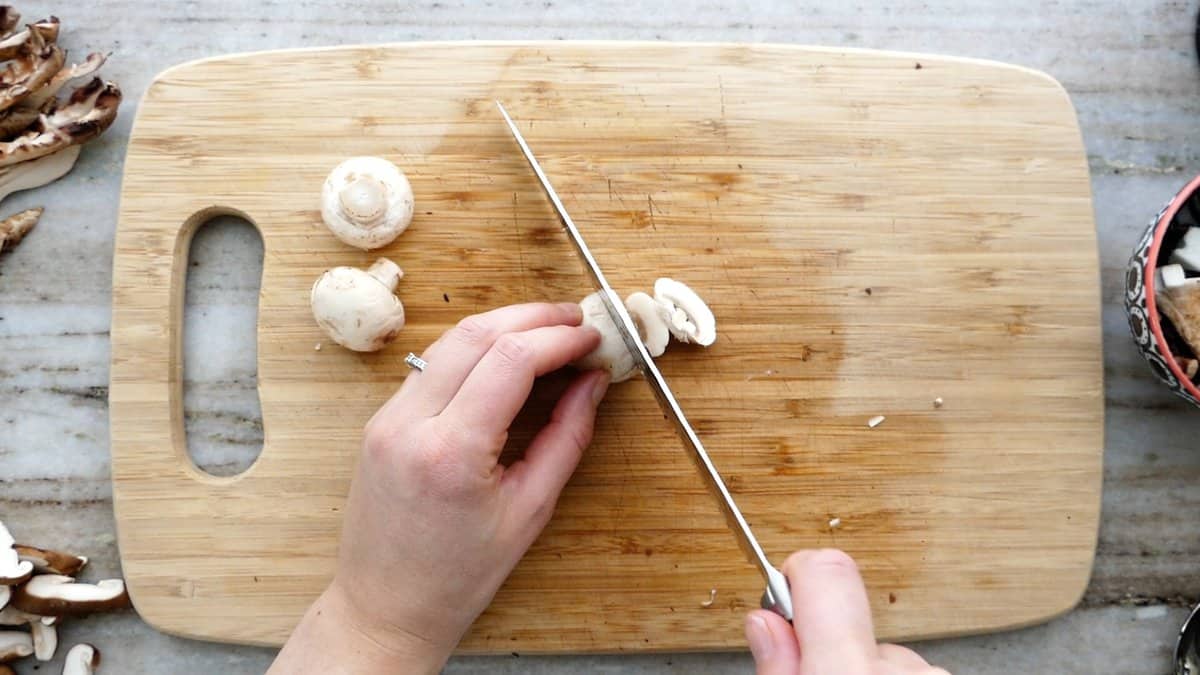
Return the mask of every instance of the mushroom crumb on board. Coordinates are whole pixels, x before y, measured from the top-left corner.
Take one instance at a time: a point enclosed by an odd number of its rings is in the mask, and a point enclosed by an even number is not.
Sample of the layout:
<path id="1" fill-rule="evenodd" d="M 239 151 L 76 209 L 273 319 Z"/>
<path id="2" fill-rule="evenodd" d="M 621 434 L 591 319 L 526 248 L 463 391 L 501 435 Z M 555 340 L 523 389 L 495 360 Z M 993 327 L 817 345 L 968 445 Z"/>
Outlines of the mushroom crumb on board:
<path id="1" fill-rule="evenodd" d="M 706 608 L 713 607 L 717 593 L 717 589 L 713 588 L 714 589 L 710 589 L 710 595 L 708 599 L 700 603 L 700 607 Z"/>
<path id="2" fill-rule="evenodd" d="M 933 401 L 933 406 L 936 408 L 940 408 L 944 405 L 944 401 L 942 397 L 936 397 Z"/>
<path id="3" fill-rule="evenodd" d="M 840 517 L 835 517 L 828 520 L 828 525 L 831 530 L 839 528 L 841 526 L 842 522 Z"/>
<path id="4" fill-rule="evenodd" d="M 885 421 L 886 417 L 882 415 L 878 415 L 873 417 L 868 420 L 867 425 L 870 428 L 874 428 L 880 425 Z"/>

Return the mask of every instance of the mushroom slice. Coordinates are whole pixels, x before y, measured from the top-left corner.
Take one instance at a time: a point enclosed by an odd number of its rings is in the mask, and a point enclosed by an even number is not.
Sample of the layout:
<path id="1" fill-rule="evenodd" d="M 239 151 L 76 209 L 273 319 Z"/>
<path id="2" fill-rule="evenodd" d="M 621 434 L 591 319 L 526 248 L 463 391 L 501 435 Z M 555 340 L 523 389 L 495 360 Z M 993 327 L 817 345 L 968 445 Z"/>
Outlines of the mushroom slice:
<path id="1" fill-rule="evenodd" d="M 0 60 L 7 60 L 19 57 L 28 44 L 36 38 L 43 42 L 56 43 L 59 33 L 60 23 L 57 17 L 52 16 L 33 24 L 18 32 L 11 32 L 0 40 Z M 19 14 L 13 24 L 13 29 L 19 20 Z M 5 21 L 9 21 L 8 17 L 4 17 Z"/>
<path id="2" fill-rule="evenodd" d="M 660 304 L 647 294 L 642 292 L 635 292 L 626 298 L 625 305 L 638 328 L 640 336 L 646 346 L 651 357 L 658 357 L 664 353 L 670 338 L 667 322 L 664 317 Z"/>
<path id="3" fill-rule="evenodd" d="M 102 82 L 97 78 L 74 91 L 66 104 L 52 113 L 41 115 L 31 130 L 9 141 L 0 143 L 0 166 L 6 166 L 49 155 L 72 145 L 85 143 L 105 131 L 115 119 L 122 95 L 116 85 Z"/>
<path id="4" fill-rule="evenodd" d="M 322 191 L 322 218 L 334 235 L 346 244 L 365 250 L 379 248 L 391 242 L 409 226 L 413 215 L 414 203 L 412 188 L 403 172 L 393 162 L 377 157 L 351 157 L 335 167 L 325 180 Z"/>
<path id="5" fill-rule="evenodd" d="M 4 585 L 0 585 L 0 617 L 8 608 L 8 604 L 11 597 L 11 588 Z M 0 625 L 9 625 L 4 623 L 0 620 Z"/>
<path id="6" fill-rule="evenodd" d="M 14 607 L 28 613 L 43 616 L 76 616 L 128 606 L 129 600 L 123 579 L 102 580 L 94 584 L 78 583 L 70 577 L 59 575 L 37 575 L 15 590 L 11 602 Z"/>
<path id="7" fill-rule="evenodd" d="M 64 660 L 62 675 L 93 675 L 101 660 L 100 651 L 90 644 L 82 643 L 74 646 L 69 650 Z"/>
<path id="8" fill-rule="evenodd" d="M 33 642 L 30 634 L 18 631 L 0 631 L 0 663 L 11 661 L 33 655 Z"/>
<path id="9" fill-rule="evenodd" d="M 37 31 L 32 31 L 29 38 L 22 46 L 17 55 L 11 58 L 8 65 L 0 74 L 0 110 L 9 109 L 32 92 L 46 85 L 56 73 L 62 69 L 65 59 L 65 52 L 52 41 L 48 41 Z"/>
<path id="10" fill-rule="evenodd" d="M 14 541 L 11 535 L 4 525 L 0 521 L 0 585 L 5 587 L 20 584 L 29 579 L 33 571 L 33 564 L 20 560 L 17 551 L 13 548 Z"/>
<path id="11" fill-rule="evenodd" d="M 57 649 L 58 641 L 57 626 L 44 624 L 36 619 L 29 623 L 34 649 L 35 660 L 44 662 L 52 660 Z"/>
<path id="12" fill-rule="evenodd" d="M 5 5 L 0 5 L 0 38 L 6 37 L 11 34 L 20 21 L 21 15 L 13 6 Z"/>
<path id="13" fill-rule="evenodd" d="M 664 305 L 669 311 L 668 327 L 672 335 L 681 342 L 699 344 L 706 347 L 712 345 L 716 339 L 716 325 L 713 313 L 704 301 L 684 283 L 667 278 L 660 278 L 654 283 L 655 299 Z"/>
<path id="14" fill-rule="evenodd" d="M 16 108 L 22 108 L 26 107 L 36 110 L 40 109 L 54 98 L 61 89 L 70 81 L 94 74 L 106 61 L 107 55 L 97 52 L 88 55 L 83 62 L 74 65 L 61 68 L 44 86 L 30 93 Z M 0 129 L 3 129 L 2 119 L 0 121 Z"/>
<path id="15" fill-rule="evenodd" d="M 43 211 L 42 207 L 37 207 L 19 212 L 0 221 L 0 252 L 14 247 L 37 224 Z"/>
<path id="16" fill-rule="evenodd" d="M 619 330 L 609 314 L 600 292 L 595 292 L 585 297 L 580 303 L 583 315 L 582 325 L 594 327 L 600 334 L 602 340 L 596 349 L 572 363 L 579 370 L 605 370 L 609 372 L 613 383 L 629 380 L 637 371 L 635 359 L 629 350 Z"/>
<path id="17" fill-rule="evenodd" d="M 39 187 L 53 182 L 69 172 L 73 167 L 82 149 L 82 145 L 72 145 L 46 156 L 0 168 L 0 202 L 13 192 Z"/>
<path id="18" fill-rule="evenodd" d="M 88 557 L 25 545 L 18 544 L 14 547 L 20 559 L 32 563 L 36 572 L 69 576 L 75 576 L 88 562 Z"/>
<path id="19" fill-rule="evenodd" d="M 310 294 L 310 304 L 316 321 L 333 341 L 353 351 L 366 352 L 377 351 L 395 339 L 405 324 L 404 306 L 393 293 L 404 272 L 391 260 L 380 258 L 366 271 L 351 267 L 338 267 L 328 270 L 315 283 Z"/>

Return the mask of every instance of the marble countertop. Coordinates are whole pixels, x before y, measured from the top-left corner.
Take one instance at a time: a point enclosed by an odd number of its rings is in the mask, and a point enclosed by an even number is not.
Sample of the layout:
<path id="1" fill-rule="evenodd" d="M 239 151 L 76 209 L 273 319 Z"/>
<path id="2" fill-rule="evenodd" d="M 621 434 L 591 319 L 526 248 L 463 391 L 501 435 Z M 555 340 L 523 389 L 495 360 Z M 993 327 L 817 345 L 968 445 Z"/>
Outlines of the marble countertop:
<path id="1" fill-rule="evenodd" d="M 1055 621 L 1019 631 L 916 645 L 933 662 L 960 673 L 1170 673 L 1170 652 L 1188 603 L 1200 599 L 1200 449 L 1200 415 L 1155 382 L 1131 345 L 1120 304 L 1123 266 L 1142 229 L 1161 204 L 1200 167 L 1200 75 L 1193 37 L 1197 7 L 1182 1 L 897 0 L 886 4 L 765 1 L 656 3 L 601 0 L 576 4 L 560 0 L 391 2 L 385 1 L 148 2 L 97 0 L 87 3 L 30 3 L 18 7 L 29 17 L 58 13 L 65 25 L 63 41 L 77 57 L 90 51 L 113 51 L 103 74 L 127 92 L 120 119 L 106 135 L 87 146 L 74 172 L 50 187 L 9 197 L 0 212 L 46 204 L 44 222 L 12 253 L 0 259 L 0 516 L 19 538 L 94 555 L 92 575 L 119 575 L 109 484 L 107 393 L 112 249 L 124 148 L 140 95 L 157 72 L 182 61 L 230 52 L 319 45 L 438 39 L 607 39 L 758 41 L 923 51 L 995 59 L 1042 69 L 1064 83 L 1079 113 L 1092 174 L 1103 283 L 1107 415 L 1103 515 L 1093 579 L 1079 608 Z M 67 623 L 63 643 L 87 639 L 105 651 L 103 672 L 127 674 L 178 672 L 264 672 L 274 651 L 194 642 L 157 634 L 130 612 Z M 235 472 L 247 463 L 262 435 L 254 400 L 253 354 L 188 371 L 187 418 L 198 461 L 218 472 Z M 206 229 L 192 251 L 196 279 L 189 291 L 188 324 L 252 335 L 257 283 L 254 273 L 203 276 L 210 263 L 256 259 L 255 237 L 228 222 Z M 448 673 L 726 673 L 752 670 L 746 653 L 675 655 L 457 658 Z M 202 354 L 221 347 L 198 331 L 188 331 L 188 348 Z"/>

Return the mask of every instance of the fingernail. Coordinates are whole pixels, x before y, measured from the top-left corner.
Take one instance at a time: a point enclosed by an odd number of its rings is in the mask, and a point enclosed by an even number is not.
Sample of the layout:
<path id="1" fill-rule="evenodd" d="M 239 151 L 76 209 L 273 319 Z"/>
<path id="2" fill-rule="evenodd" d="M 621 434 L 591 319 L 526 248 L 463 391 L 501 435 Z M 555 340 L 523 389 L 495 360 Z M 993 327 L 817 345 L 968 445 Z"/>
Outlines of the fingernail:
<path id="1" fill-rule="evenodd" d="M 604 397 L 608 389 L 610 382 L 610 376 L 606 373 L 601 373 L 596 379 L 593 385 L 592 394 L 592 401 L 594 406 L 598 406 L 601 401 Z"/>
<path id="2" fill-rule="evenodd" d="M 764 619 L 753 614 L 748 617 L 746 624 L 747 638 L 751 652 L 756 662 L 760 662 L 768 658 L 773 650 L 773 642 L 769 628 Z"/>

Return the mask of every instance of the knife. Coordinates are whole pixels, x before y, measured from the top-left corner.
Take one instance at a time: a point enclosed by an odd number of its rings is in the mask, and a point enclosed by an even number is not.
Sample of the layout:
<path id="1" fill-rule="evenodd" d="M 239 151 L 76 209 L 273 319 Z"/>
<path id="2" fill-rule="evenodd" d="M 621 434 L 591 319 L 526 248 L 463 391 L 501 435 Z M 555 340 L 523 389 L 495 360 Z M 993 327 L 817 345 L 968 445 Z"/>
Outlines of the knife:
<path id="1" fill-rule="evenodd" d="M 691 426 L 671 390 L 650 355 L 631 317 L 620 298 L 609 284 L 591 252 L 525 140 L 502 104 L 496 100 L 496 105 L 559 218 L 576 252 L 581 259 L 608 312 L 639 368 L 643 373 L 664 413 L 671 419 L 709 486 L 714 491 L 731 527 L 752 563 L 756 565 L 764 578 L 766 586 L 761 602 L 763 608 L 776 612 L 789 621 L 794 617 L 787 577 L 770 563 L 695 431 Z"/>

